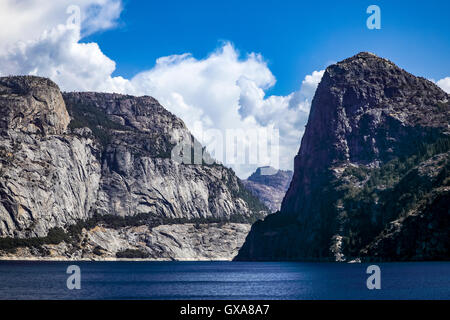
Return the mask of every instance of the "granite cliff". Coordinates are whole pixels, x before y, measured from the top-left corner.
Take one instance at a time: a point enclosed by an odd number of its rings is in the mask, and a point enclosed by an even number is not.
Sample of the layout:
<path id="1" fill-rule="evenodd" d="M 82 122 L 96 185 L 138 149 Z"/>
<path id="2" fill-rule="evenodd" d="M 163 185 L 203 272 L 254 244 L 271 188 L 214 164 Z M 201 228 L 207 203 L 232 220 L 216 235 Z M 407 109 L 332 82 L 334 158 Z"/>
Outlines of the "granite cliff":
<path id="1" fill-rule="evenodd" d="M 61 93 L 56 84 L 45 78 L 26 76 L 0 78 L 0 253 L 5 257 L 52 257 L 64 259 L 122 257 L 145 257 L 157 259 L 231 259 L 242 243 L 251 223 L 266 214 L 267 208 L 243 186 L 232 170 L 217 164 L 189 164 L 173 160 L 174 147 L 181 143 L 198 144 L 181 120 L 166 110 L 152 96 L 136 97 L 125 95 L 87 92 L 83 93 Z"/>
<path id="2" fill-rule="evenodd" d="M 360 53 L 327 68 L 314 96 L 306 129 L 298 154 L 295 158 L 293 179 L 282 203 L 281 212 L 268 216 L 265 220 L 255 223 L 236 259 L 241 260 L 310 260 L 347 261 L 356 259 L 377 260 L 444 260 L 450 258 L 450 205 L 450 96 L 430 81 L 410 74 L 389 61 L 369 53 Z"/>

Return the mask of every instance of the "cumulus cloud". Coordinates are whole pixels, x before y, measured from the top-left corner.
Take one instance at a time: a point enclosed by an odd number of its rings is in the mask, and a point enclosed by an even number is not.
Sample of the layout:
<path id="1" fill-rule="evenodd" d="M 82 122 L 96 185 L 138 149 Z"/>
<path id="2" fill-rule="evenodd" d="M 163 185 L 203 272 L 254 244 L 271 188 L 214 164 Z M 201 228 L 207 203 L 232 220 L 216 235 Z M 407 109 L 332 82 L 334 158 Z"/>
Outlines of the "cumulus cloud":
<path id="1" fill-rule="evenodd" d="M 238 53 L 229 42 L 207 57 L 199 60 L 188 54 L 159 58 L 154 68 L 136 75 L 131 82 L 136 91 L 141 94 L 150 92 L 177 114 L 189 123 L 188 118 L 201 119 L 203 123 L 223 128 L 233 128 L 241 125 L 242 117 L 238 112 L 241 89 L 237 83 L 240 78 L 245 78 L 258 88 L 267 88 L 275 84 L 275 79 L 260 55 L 252 54 L 241 60 Z"/>
<path id="2" fill-rule="evenodd" d="M 292 167 L 294 157 L 298 150 L 301 136 L 309 114 L 310 102 L 324 71 L 316 71 L 305 77 L 298 91 L 294 92 L 287 96 L 265 96 L 265 91 L 275 84 L 275 79 L 261 55 L 253 53 L 249 54 L 242 58 L 234 47 L 230 43 L 226 43 L 216 51 L 204 59 L 197 59 L 188 54 L 165 57 L 159 59 L 153 69 L 140 73 L 130 80 L 135 94 L 150 94 L 154 96 L 165 106 L 184 120 L 197 137 L 195 122 L 200 121 L 204 129 L 215 128 L 225 133 L 227 129 L 254 131 L 264 128 L 272 128 L 279 131 L 280 153 L 279 166 L 284 169 Z M 240 175 L 244 176 L 254 170 L 256 165 L 232 166 Z M 264 165 L 262 157 L 259 165 Z M 246 140 L 239 142 L 245 144 Z"/>
<path id="3" fill-rule="evenodd" d="M 48 77 L 54 81 L 64 90 L 75 90 L 84 91 L 88 90 L 124 92 L 129 82 L 121 77 L 110 77 L 115 68 L 115 62 L 103 54 L 96 43 L 80 43 L 80 29 L 59 25 L 52 29 L 44 31 L 38 39 L 18 43 L 11 47 L 6 53 L 0 54 L 0 75 L 28 74 Z"/>
<path id="4" fill-rule="evenodd" d="M 94 91 L 127 93 L 137 95 L 151 95 L 158 99 L 162 105 L 183 119 L 194 135 L 200 135 L 199 122 L 202 130 L 215 129 L 224 133 L 229 129 L 248 130 L 275 129 L 279 130 L 279 167 L 285 169 L 292 168 L 294 156 L 297 152 L 309 112 L 310 102 L 325 70 L 315 71 L 305 77 L 298 90 L 286 96 L 266 96 L 266 91 L 275 85 L 276 79 L 260 54 L 252 53 L 242 56 L 231 43 L 224 43 L 207 57 L 199 59 L 190 54 L 174 55 L 159 58 L 152 69 L 143 71 L 130 79 L 111 76 L 115 69 L 115 62 L 103 54 L 97 43 L 80 43 L 83 34 L 111 27 L 115 22 L 122 7 L 120 1 L 112 0 L 82 0 L 57 3 L 60 9 L 43 6 L 35 18 L 30 18 L 30 13 L 20 11 L 20 5 L 8 6 L 8 12 L 15 15 L 18 11 L 23 12 L 19 15 L 21 22 L 30 19 L 30 24 L 37 26 L 46 21 L 53 25 L 40 31 L 39 35 L 30 34 L 18 27 L 19 36 L 13 36 L 20 42 L 7 39 L 8 49 L 0 51 L 0 75 L 19 74 L 30 74 L 49 77 L 65 91 Z M 67 12 L 64 6 L 70 2 L 82 6 L 82 29 L 67 24 L 56 12 Z M 266 165 L 262 156 L 257 164 L 241 165 L 232 165 L 238 174 L 244 178 L 259 165 Z M 28 0 L 28 4 L 33 8 L 37 8 L 36 1 Z M 242 137 L 241 144 L 249 144 L 247 137 Z M 3 42 L 3 33 L 0 38 Z"/>
<path id="5" fill-rule="evenodd" d="M 265 93 L 263 89 L 247 78 L 241 77 L 237 83 L 240 89 L 239 110 L 240 115 L 246 119 L 251 118 L 255 119 L 258 124 L 263 127 L 272 126 L 279 130 L 280 138 L 280 167 L 285 168 L 292 168 L 293 158 L 298 150 L 300 139 L 304 132 L 304 128 L 308 118 L 311 102 L 318 84 L 323 76 L 324 70 L 319 71 L 314 71 L 311 75 L 307 75 L 303 81 L 298 91 L 293 92 L 287 96 L 273 96 L 265 97 Z"/>
<path id="6" fill-rule="evenodd" d="M 64 0 L 52 1 L 30 0 L 2 0 L 0 3 L 0 19 L 2 27 L 0 30 L 0 52 L 6 50 L 19 41 L 25 41 L 37 39 L 45 30 L 49 30 L 60 24 L 65 24 L 67 20 L 70 16 L 67 11 L 70 6 L 78 6 L 81 12 L 82 34 L 84 36 L 101 30 L 108 29 L 115 26 L 122 10 L 122 4 L 121 0 Z"/>
<path id="7" fill-rule="evenodd" d="M 450 77 L 446 77 L 436 82 L 436 84 L 440 87 L 446 92 L 450 94 Z"/>

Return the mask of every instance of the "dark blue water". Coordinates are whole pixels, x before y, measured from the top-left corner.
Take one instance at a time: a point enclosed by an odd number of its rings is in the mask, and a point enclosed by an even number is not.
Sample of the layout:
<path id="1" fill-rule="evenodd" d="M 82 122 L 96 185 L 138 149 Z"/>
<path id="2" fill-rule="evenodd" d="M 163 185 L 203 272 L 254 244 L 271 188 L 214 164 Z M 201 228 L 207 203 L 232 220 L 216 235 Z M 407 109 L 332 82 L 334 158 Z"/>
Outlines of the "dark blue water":
<path id="1" fill-rule="evenodd" d="M 366 286 L 366 269 L 369 264 L 298 263 L 230 262 L 13 262 L 0 261 L 0 299 L 450 299 L 450 262 L 400 263 L 380 263 L 381 273 L 381 290 L 368 290 Z M 67 277 L 66 270 L 70 264 L 77 264 L 81 269 L 81 290 L 68 290 L 66 284 Z"/>

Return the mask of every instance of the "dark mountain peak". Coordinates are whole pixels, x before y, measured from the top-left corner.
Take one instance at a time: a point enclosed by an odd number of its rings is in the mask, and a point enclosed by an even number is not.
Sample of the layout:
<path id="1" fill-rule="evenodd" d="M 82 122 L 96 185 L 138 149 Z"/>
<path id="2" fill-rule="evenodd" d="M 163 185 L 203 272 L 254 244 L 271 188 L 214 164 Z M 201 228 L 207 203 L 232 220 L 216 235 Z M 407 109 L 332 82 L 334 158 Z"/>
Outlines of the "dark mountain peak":
<path id="1" fill-rule="evenodd" d="M 433 83 L 423 78 L 416 77 L 400 68 L 390 61 L 369 53 L 363 52 L 328 67 L 317 89 L 312 103 L 310 115 L 299 155 L 326 153 L 336 160 L 374 161 L 387 159 L 398 151 L 404 151 L 392 144 L 401 143 L 403 139 L 388 137 L 383 133 L 388 127 L 399 130 L 390 130 L 386 134 L 405 135 L 424 134 L 414 129 L 406 129 L 416 127 L 436 128 L 447 131 L 450 120 L 450 96 Z M 332 146 L 330 149 L 313 150 L 324 145 Z"/>
<path id="2" fill-rule="evenodd" d="M 380 58 L 375 54 L 370 52 L 366 52 L 362 51 L 363 52 L 360 52 L 352 57 L 348 58 L 350 59 L 355 58 L 369 58 L 373 57 Z"/>
<path id="3" fill-rule="evenodd" d="M 449 95 L 432 82 L 421 77 L 414 76 L 387 59 L 379 57 L 374 54 L 366 52 L 361 52 L 352 57 L 343 60 L 328 67 L 321 82 L 316 94 L 323 94 L 323 91 L 333 91 L 335 97 L 344 98 L 348 98 L 342 102 L 343 107 L 353 105 L 357 102 L 361 106 L 366 105 L 366 107 L 387 107 L 387 103 L 391 104 L 407 111 L 415 111 L 414 106 L 422 107 L 436 101 L 445 101 L 449 99 Z M 335 95 L 340 92 L 343 95 Z"/>
<path id="4" fill-rule="evenodd" d="M 435 180 L 431 176 L 423 180 L 418 179 L 413 190 L 407 189 L 412 179 L 406 173 L 435 155 L 449 152 L 450 96 L 431 81 L 412 75 L 388 60 L 366 52 L 362 52 L 328 67 L 319 84 L 312 102 L 310 114 L 299 152 L 294 161 L 294 176 L 282 203 L 281 213 L 270 216 L 253 228 L 238 258 L 273 259 L 321 259 L 334 258 L 341 261 L 344 256 L 359 256 L 365 245 L 369 245 L 374 238 L 395 219 L 403 219 L 409 212 L 421 212 L 419 203 L 436 188 L 446 181 L 448 174 L 445 163 L 434 163 L 433 170 L 442 180 Z M 445 250 L 437 250 L 427 254 L 431 257 L 440 256 Z M 440 225 L 435 233 L 439 234 L 446 227 Z M 408 250 L 413 251 L 418 248 L 414 243 Z M 387 231 L 382 243 L 390 237 Z M 425 247 L 430 244 L 426 243 L 417 246 Z M 448 235 L 448 231 L 442 233 Z"/>
<path id="5" fill-rule="evenodd" d="M 315 93 L 308 122 L 298 155 L 295 160 L 293 182 L 283 202 L 284 211 L 297 212 L 309 202 L 302 198 L 309 197 L 310 186 L 331 167 L 345 166 L 350 163 L 377 167 L 395 158 L 407 156 L 417 151 L 418 145 L 432 141 L 438 136 L 449 131 L 450 115 L 450 96 L 430 81 L 414 76 L 387 60 L 368 53 L 361 53 L 328 67 Z M 299 197 L 298 190 L 302 191 Z"/>
<path id="6" fill-rule="evenodd" d="M 389 60 L 378 56 L 375 54 L 370 52 L 366 52 L 362 51 L 364 52 L 360 52 L 351 57 L 345 59 L 339 62 L 340 63 L 349 63 L 354 62 L 360 60 L 381 60 L 386 62 L 390 62 Z"/>

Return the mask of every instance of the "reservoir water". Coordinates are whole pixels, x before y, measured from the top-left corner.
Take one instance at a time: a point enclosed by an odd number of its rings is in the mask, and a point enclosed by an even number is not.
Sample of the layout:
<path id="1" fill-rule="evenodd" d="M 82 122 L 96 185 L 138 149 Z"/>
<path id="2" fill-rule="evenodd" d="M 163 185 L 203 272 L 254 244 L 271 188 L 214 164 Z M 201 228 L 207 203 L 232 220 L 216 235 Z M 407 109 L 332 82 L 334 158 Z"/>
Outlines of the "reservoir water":
<path id="1" fill-rule="evenodd" d="M 367 264 L 271 262 L 83 262 L 42 262 L 20 261 L 0 261 L 0 299 L 291 299 L 450 299 L 450 262 L 427 262 L 377 263 L 381 271 L 381 290 L 369 290 L 366 285 L 366 280 L 370 275 L 366 274 Z M 68 290 L 66 283 L 69 276 L 66 272 L 68 265 L 76 265 L 80 267 L 81 275 L 81 289 Z"/>

